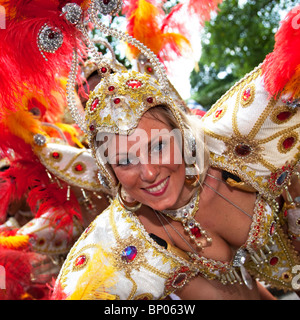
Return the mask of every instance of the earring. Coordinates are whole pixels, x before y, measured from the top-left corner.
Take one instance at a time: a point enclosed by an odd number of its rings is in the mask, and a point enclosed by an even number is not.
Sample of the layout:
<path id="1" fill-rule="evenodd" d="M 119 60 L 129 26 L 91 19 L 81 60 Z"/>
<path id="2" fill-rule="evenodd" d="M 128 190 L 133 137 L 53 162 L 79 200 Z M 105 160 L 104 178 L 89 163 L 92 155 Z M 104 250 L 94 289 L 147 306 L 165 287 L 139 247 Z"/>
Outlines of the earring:
<path id="1" fill-rule="evenodd" d="M 123 207 L 127 210 L 133 212 L 137 211 L 141 206 L 143 204 L 137 201 L 129 202 L 125 201 L 123 197 L 122 196 L 122 186 L 120 183 L 118 187 L 117 197 L 122 207 Z"/>
<path id="2" fill-rule="evenodd" d="M 185 180 L 185 184 L 186 186 L 195 187 L 193 188 L 200 186 L 201 182 L 200 181 L 200 175 L 198 170 L 196 166 L 194 164 L 193 167 L 186 168 L 186 173 L 191 173 L 195 171 L 196 169 L 196 174 L 186 174 Z"/>
<path id="3" fill-rule="evenodd" d="M 200 184 L 200 174 L 196 174 L 198 175 L 188 176 L 186 176 L 185 181 L 185 185 L 193 187 L 198 187 Z"/>

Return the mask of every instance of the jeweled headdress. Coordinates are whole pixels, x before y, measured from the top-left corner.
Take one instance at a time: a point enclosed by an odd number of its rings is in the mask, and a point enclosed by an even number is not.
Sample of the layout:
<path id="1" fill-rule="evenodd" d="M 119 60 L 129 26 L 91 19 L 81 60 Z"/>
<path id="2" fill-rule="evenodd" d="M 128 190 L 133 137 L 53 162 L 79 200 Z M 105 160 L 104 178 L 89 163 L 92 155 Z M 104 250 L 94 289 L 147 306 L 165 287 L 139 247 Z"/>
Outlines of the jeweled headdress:
<path id="1" fill-rule="evenodd" d="M 80 113 L 75 104 L 73 95 L 75 82 L 75 78 L 77 71 L 77 53 L 74 49 L 73 56 L 72 69 L 69 78 L 67 91 L 69 106 L 74 119 L 83 131 L 87 134 L 91 149 L 96 159 L 96 153 L 95 140 L 97 133 L 106 132 L 126 134 L 130 134 L 136 127 L 142 115 L 151 108 L 157 105 L 164 105 L 170 109 L 180 128 L 183 130 L 184 128 L 179 109 L 171 95 L 172 88 L 167 77 L 165 69 L 161 64 L 156 55 L 142 43 L 126 33 L 105 26 L 98 18 L 98 11 L 102 14 L 112 14 L 118 11 L 120 5 L 120 1 L 110 1 L 110 10 L 105 6 L 104 2 L 98 1 L 92 1 L 89 10 L 89 18 L 98 29 L 105 34 L 110 35 L 137 48 L 150 63 L 155 77 L 135 71 L 120 71 L 109 61 L 98 55 L 87 35 L 83 26 L 79 26 L 85 36 L 94 60 L 97 65 L 99 73 L 102 79 L 91 95 L 86 107 L 85 113 Z M 111 188 L 115 187 L 112 177 L 106 166 L 102 163 L 98 163 L 100 170 L 99 180 L 102 184 L 107 185 Z"/>
<path id="2" fill-rule="evenodd" d="M 65 70 L 71 59 L 71 68 L 68 79 L 67 88 L 67 101 L 71 115 L 80 128 L 88 137 L 90 142 L 92 142 L 96 134 L 102 130 L 117 132 L 125 130 L 128 134 L 136 125 L 144 112 L 158 104 L 166 105 L 175 117 L 180 127 L 182 126 L 178 104 L 175 100 L 179 97 L 168 80 L 165 69 L 154 52 L 145 46 L 143 39 L 138 40 L 128 33 L 107 26 L 101 21 L 102 17 L 116 15 L 121 9 L 123 1 L 119 0 L 74 0 L 70 2 L 63 0 L 50 0 L 46 3 L 41 1 L 33 0 L 23 2 L 14 0 L 10 1 L 0 1 L 5 7 L 7 14 L 7 21 L 8 31 L 4 41 L 0 46 L 15 47 L 8 45 L 17 39 L 26 55 L 23 57 L 20 53 L 8 50 L 7 61 L 13 61 L 13 65 L 20 65 L 18 79 L 28 79 L 29 86 L 25 87 L 19 83 L 14 83 L 12 71 L 16 68 L 4 68 L 0 73 L 8 73 L 8 80 L 0 86 L 0 95 L 7 85 L 11 88 L 11 95 L 6 95 L 7 101 L 2 102 L 8 109 L 15 91 L 30 90 L 34 86 L 39 87 L 41 92 L 52 99 L 49 87 L 54 84 L 57 71 Z M 151 69 L 151 76 L 131 71 L 122 73 L 116 61 L 105 59 L 96 49 L 89 36 L 89 25 L 96 27 L 102 34 L 110 36 L 122 41 L 139 51 Z M 87 46 L 102 80 L 90 97 L 86 110 L 77 109 L 75 90 L 78 78 L 78 65 L 86 53 L 83 43 Z M 156 39 L 165 40 L 160 48 L 175 47 L 177 52 L 182 43 L 188 43 L 187 39 L 179 33 L 167 32 L 168 21 L 172 20 L 173 12 L 165 19 Z M 133 9 L 137 9 L 140 15 L 146 19 L 147 31 L 151 30 L 153 14 L 146 10 L 149 6 L 153 9 L 159 2 L 152 0 L 127 0 L 126 5 Z M 201 16 L 204 4 L 206 14 L 215 9 L 220 0 L 195 2 L 191 0 L 186 2 L 188 10 L 192 11 Z M 100 177 L 101 182 L 105 182 L 109 177 L 104 170 L 105 177 Z M 178 13 L 183 7 L 182 3 L 173 10 Z M 160 3 L 158 12 L 161 12 L 162 5 Z M 92 151 L 95 152 L 93 143 L 91 143 Z M 38 45 L 32 47 L 33 42 Z"/>

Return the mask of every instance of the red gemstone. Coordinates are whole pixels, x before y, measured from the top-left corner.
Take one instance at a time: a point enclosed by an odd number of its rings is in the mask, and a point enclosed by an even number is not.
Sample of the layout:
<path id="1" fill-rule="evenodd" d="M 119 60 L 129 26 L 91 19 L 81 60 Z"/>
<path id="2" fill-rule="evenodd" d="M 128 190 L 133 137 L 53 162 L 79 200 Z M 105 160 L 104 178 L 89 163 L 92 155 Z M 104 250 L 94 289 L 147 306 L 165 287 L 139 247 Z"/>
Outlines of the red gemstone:
<path id="1" fill-rule="evenodd" d="M 100 69 L 102 73 L 106 73 L 107 72 L 107 68 L 105 67 L 101 67 L 101 69 Z"/>
<path id="2" fill-rule="evenodd" d="M 272 257 L 269 262 L 271 266 L 275 266 L 278 262 L 279 261 L 278 257 L 274 256 L 276 257 Z"/>
<path id="3" fill-rule="evenodd" d="M 129 263 L 131 262 L 136 258 L 137 254 L 137 248 L 134 246 L 128 246 L 122 251 L 121 256 L 122 261 L 127 262 L 125 263 Z"/>
<path id="4" fill-rule="evenodd" d="M 138 80 L 130 79 L 132 80 L 128 80 L 126 84 L 133 89 L 138 88 L 142 86 L 142 82 L 141 82 Z"/>
<path id="5" fill-rule="evenodd" d="M 121 99 L 119 98 L 115 98 L 114 101 L 115 104 L 119 104 L 121 101 Z"/>
<path id="6" fill-rule="evenodd" d="M 60 155 L 61 154 L 57 152 L 53 152 L 52 155 L 53 158 L 55 159 L 59 159 Z"/>
<path id="7" fill-rule="evenodd" d="M 153 98 L 151 97 L 149 97 L 145 100 L 147 100 L 147 102 L 151 104 L 152 102 L 153 104 Z"/>
<path id="8" fill-rule="evenodd" d="M 45 239 L 42 238 L 38 240 L 38 244 L 39 246 L 43 246 L 45 243 Z"/>
<path id="9" fill-rule="evenodd" d="M 293 137 L 288 137 L 288 138 L 284 140 L 282 144 L 283 144 L 284 149 L 288 150 L 289 149 L 292 147 L 295 142 L 295 138 Z"/>
<path id="10" fill-rule="evenodd" d="M 115 87 L 113 86 L 109 86 L 108 89 L 110 92 L 114 91 Z"/>
<path id="11" fill-rule="evenodd" d="M 223 110 L 224 109 L 220 109 L 216 111 L 215 114 L 215 118 L 217 118 L 222 114 Z"/>
<path id="12" fill-rule="evenodd" d="M 147 72 L 149 73 L 153 73 L 153 68 L 149 66 L 149 67 L 146 68 Z"/>
<path id="13" fill-rule="evenodd" d="M 75 170 L 79 172 L 81 172 L 83 170 L 83 166 L 81 164 L 77 164 L 75 167 Z"/>
<path id="14" fill-rule="evenodd" d="M 86 256 L 84 255 L 80 255 L 80 256 L 76 258 L 75 263 L 76 267 L 77 266 L 83 265 L 86 261 Z"/>
<path id="15" fill-rule="evenodd" d="M 286 274 L 283 274 L 284 279 L 288 280 L 290 277 L 288 273 L 284 273 Z"/>
<path id="16" fill-rule="evenodd" d="M 103 0 L 103 4 L 108 5 L 110 1 L 111 0 Z"/>
<path id="17" fill-rule="evenodd" d="M 277 116 L 277 119 L 280 121 L 284 121 L 288 119 L 293 114 L 289 111 L 282 111 L 284 112 L 280 112 Z"/>
<path id="18" fill-rule="evenodd" d="M 177 288 L 182 286 L 185 282 L 187 279 L 187 274 L 183 273 L 181 273 L 177 275 L 173 281 L 172 285 Z"/>
<path id="19" fill-rule="evenodd" d="M 90 127 L 90 131 L 94 131 L 95 130 L 95 126 L 94 125 L 90 125 L 89 129 Z"/>
<path id="20" fill-rule="evenodd" d="M 235 147 L 235 150 L 234 148 L 236 154 L 240 156 L 244 157 L 250 154 L 251 152 L 251 148 L 250 146 L 243 143 L 239 144 Z"/>
<path id="21" fill-rule="evenodd" d="M 244 90 L 243 95 L 243 97 L 242 97 L 244 101 L 250 100 L 249 99 L 251 96 L 251 88 L 246 88 L 248 89 Z"/>
<path id="22" fill-rule="evenodd" d="M 201 236 L 201 232 L 199 228 L 195 226 L 196 227 L 194 227 L 190 229 L 192 234 L 197 238 L 200 238 Z"/>
<path id="23" fill-rule="evenodd" d="M 52 32 L 48 34 L 48 38 L 50 39 L 54 39 L 55 35 L 55 34 L 56 33 Z"/>
<path id="24" fill-rule="evenodd" d="M 92 103 L 90 109 L 90 111 L 94 111 L 97 107 L 99 103 L 99 99 L 97 97 Z"/>

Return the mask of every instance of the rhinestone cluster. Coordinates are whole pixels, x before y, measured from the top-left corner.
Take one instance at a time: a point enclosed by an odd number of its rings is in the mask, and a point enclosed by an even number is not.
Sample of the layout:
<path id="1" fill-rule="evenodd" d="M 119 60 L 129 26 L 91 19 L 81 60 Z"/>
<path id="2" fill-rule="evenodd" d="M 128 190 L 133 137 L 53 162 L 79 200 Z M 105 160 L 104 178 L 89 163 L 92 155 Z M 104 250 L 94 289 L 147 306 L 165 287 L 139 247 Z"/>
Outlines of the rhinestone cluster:
<path id="1" fill-rule="evenodd" d="M 71 23 L 71 24 L 75 24 L 79 23 L 80 19 L 81 19 L 82 11 L 81 7 L 78 4 L 74 3 L 67 3 L 62 9 L 62 13 L 67 21 Z"/>
<path id="2" fill-rule="evenodd" d="M 43 52 L 53 53 L 57 51 L 61 46 L 63 43 L 63 35 L 60 29 L 56 27 L 52 27 L 45 23 L 39 32 L 37 41 L 38 47 L 41 53 L 46 60 L 47 62 L 47 59 L 44 54 Z"/>

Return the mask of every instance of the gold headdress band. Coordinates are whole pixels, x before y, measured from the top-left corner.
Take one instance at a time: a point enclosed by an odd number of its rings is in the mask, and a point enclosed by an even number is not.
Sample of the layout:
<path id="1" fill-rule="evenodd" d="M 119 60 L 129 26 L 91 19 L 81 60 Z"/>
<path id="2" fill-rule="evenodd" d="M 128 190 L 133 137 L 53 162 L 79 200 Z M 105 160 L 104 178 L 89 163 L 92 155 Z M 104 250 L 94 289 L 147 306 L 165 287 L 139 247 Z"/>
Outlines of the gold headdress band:
<path id="1" fill-rule="evenodd" d="M 169 84 L 165 70 L 154 53 L 139 41 L 121 31 L 106 26 L 99 20 L 98 11 L 102 14 L 106 15 L 109 14 L 115 14 L 120 8 L 121 1 L 117 0 L 111 0 L 107 6 L 102 1 L 92 0 L 89 9 L 89 19 L 102 33 L 116 38 L 119 40 L 124 41 L 138 48 L 151 63 L 154 71 L 157 75 L 161 91 L 164 95 L 168 95 L 170 91 L 167 84 Z M 76 81 L 76 77 L 78 66 L 78 58 L 76 48 L 73 51 L 72 67 L 69 76 L 67 88 L 68 104 L 72 116 L 81 129 L 86 133 L 88 133 L 86 128 L 84 116 L 76 107 L 74 95 L 74 89 Z M 114 72 L 114 66 L 105 59 L 99 55 L 94 45 L 90 39 L 87 31 L 84 25 L 83 13 L 82 12 L 80 18 L 76 20 L 77 27 L 82 33 L 91 51 L 94 60 L 98 67 L 99 73 L 104 77 L 109 76 L 111 72 Z M 68 4 L 62 9 L 66 12 L 76 11 L 81 12 L 81 7 L 72 2 L 72 4 Z"/>

